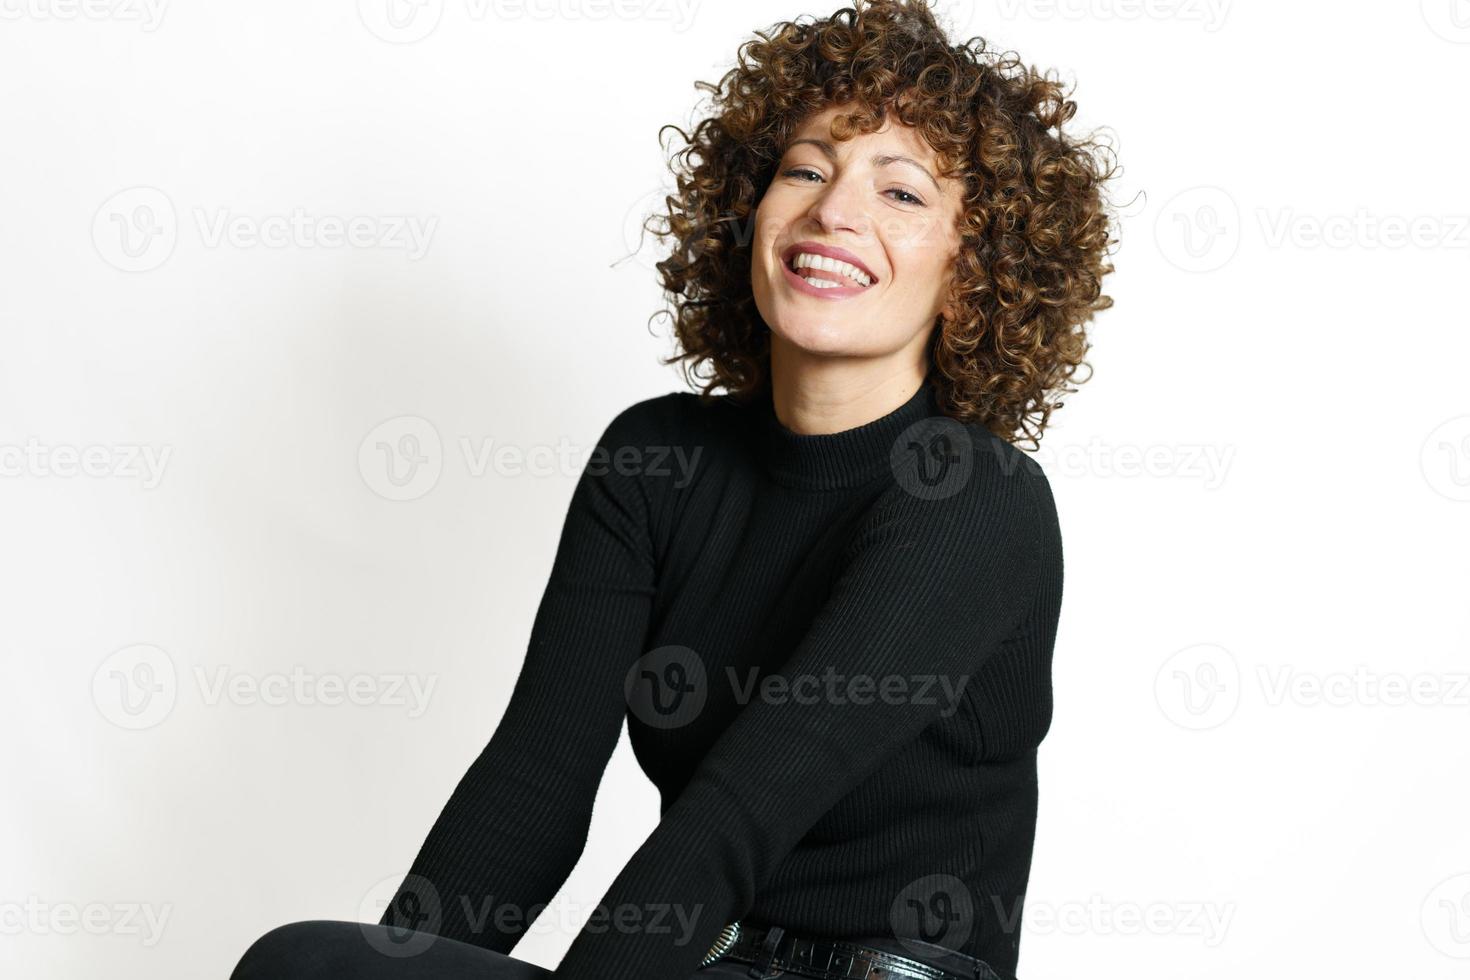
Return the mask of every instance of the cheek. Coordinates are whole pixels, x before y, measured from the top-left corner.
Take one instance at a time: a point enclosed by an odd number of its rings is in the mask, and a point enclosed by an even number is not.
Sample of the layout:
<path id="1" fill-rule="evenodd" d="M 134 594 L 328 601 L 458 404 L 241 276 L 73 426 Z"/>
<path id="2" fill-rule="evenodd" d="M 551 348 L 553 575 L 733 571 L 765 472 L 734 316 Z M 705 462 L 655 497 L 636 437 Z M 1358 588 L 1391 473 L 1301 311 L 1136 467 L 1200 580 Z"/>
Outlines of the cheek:
<path id="1" fill-rule="evenodd" d="M 912 292 L 926 292 L 938 287 L 952 264 L 947 255 L 934 245 L 923 247 L 911 247 L 891 253 L 895 274 L 895 280 L 904 290 Z"/>
<path id="2" fill-rule="evenodd" d="M 782 234 L 789 220 L 785 215 L 779 198 L 768 193 L 762 200 L 754 212 L 751 241 L 758 250 L 764 246 L 766 251 Z"/>
<path id="3" fill-rule="evenodd" d="M 908 229 L 908 233 L 889 240 L 888 253 L 894 268 L 896 281 L 902 282 L 905 288 L 914 291 L 926 291 L 944 287 L 953 272 L 958 242 L 957 231 L 929 222 Z"/>
<path id="4" fill-rule="evenodd" d="M 774 256 L 774 246 L 783 233 L 784 226 L 775 216 L 775 209 L 768 206 L 765 199 L 757 208 L 749 225 L 750 272 L 753 287 L 767 289 L 780 280 L 781 274 Z"/>
<path id="5" fill-rule="evenodd" d="M 768 245 L 770 234 L 770 223 L 762 217 L 758 210 L 751 226 L 750 243 L 749 247 L 750 253 L 752 275 L 768 277 L 769 259 L 770 249 Z"/>

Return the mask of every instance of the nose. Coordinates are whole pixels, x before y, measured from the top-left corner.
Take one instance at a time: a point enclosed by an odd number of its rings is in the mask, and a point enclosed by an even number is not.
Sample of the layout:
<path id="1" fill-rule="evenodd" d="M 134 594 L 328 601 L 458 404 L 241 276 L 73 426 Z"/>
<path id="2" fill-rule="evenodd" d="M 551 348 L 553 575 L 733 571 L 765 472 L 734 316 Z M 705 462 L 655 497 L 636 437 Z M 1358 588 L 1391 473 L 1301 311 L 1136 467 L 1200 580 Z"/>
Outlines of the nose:
<path id="1" fill-rule="evenodd" d="M 848 231 L 865 240 L 870 232 L 871 220 L 855 174 L 846 178 L 839 178 L 828 185 L 812 204 L 808 216 L 827 232 Z"/>

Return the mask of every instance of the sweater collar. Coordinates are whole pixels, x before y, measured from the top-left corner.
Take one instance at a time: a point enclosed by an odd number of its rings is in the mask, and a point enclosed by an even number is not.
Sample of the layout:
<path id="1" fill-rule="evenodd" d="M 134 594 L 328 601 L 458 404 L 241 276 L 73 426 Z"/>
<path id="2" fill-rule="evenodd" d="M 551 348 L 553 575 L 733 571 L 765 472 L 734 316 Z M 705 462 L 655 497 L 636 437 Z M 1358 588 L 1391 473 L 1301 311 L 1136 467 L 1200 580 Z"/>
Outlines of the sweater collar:
<path id="1" fill-rule="evenodd" d="M 786 427 L 776 416 L 769 381 L 755 400 L 758 434 L 769 474 L 776 482 L 805 489 L 827 490 L 853 486 L 870 480 L 891 467 L 891 459 L 896 441 L 907 428 L 923 418 L 941 414 L 932 382 L 927 379 L 904 403 L 884 415 L 861 425 L 834 433 L 818 434 L 799 434 Z"/>

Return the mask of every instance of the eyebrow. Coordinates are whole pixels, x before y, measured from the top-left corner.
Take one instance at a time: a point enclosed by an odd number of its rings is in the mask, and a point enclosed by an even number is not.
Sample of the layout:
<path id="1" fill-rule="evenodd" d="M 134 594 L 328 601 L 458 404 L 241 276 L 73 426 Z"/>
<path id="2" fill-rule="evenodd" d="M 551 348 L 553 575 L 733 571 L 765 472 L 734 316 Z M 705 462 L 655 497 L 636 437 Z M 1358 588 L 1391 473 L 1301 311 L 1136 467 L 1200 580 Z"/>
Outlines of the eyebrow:
<path id="1" fill-rule="evenodd" d="M 937 191 L 942 191 L 932 173 L 919 162 L 908 156 L 891 154 L 881 154 L 873 156 L 871 163 L 876 167 L 885 167 L 894 163 L 905 163 L 919 170 L 926 176 Z M 834 147 L 828 141 L 812 138 L 799 138 L 791 141 L 787 148 L 805 143 L 817 146 L 830 160 L 835 160 L 836 154 Z"/>

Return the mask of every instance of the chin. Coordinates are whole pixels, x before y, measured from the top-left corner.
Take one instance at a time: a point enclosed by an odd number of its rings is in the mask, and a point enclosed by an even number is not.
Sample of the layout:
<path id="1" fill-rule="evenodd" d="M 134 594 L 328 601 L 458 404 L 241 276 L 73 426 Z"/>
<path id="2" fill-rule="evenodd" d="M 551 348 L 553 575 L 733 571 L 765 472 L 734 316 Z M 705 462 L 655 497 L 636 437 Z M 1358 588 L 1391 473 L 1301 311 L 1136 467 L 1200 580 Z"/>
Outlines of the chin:
<path id="1" fill-rule="evenodd" d="M 812 354 L 854 356 L 871 354 L 872 338 L 865 333 L 864 316 L 844 310 L 841 303 L 833 303 L 831 311 L 819 308 L 827 304 L 778 297 L 775 286 L 758 272 L 753 278 L 753 289 L 757 311 L 775 334 L 794 347 Z"/>
<path id="2" fill-rule="evenodd" d="M 814 316 L 809 313 L 778 318 L 776 332 L 790 344 L 808 353 L 831 355 L 859 355 L 867 353 L 864 336 L 859 336 L 857 325 L 846 323 L 843 316 Z"/>

